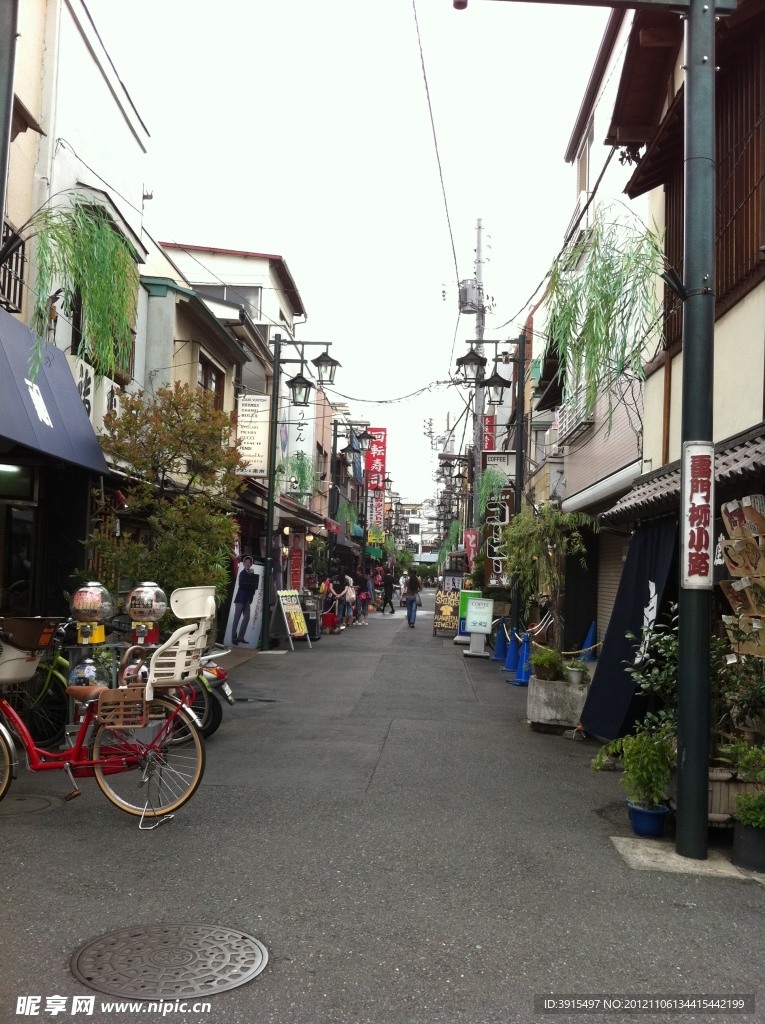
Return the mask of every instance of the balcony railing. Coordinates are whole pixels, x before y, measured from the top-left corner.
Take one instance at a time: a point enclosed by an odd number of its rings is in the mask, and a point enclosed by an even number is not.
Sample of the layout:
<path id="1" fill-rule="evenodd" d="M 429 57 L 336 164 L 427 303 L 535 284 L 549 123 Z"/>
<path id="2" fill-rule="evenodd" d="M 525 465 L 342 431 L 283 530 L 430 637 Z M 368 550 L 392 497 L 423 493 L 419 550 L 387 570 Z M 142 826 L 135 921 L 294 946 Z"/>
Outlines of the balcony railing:
<path id="1" fill-rule="evenodd" d="M 594 424 L 593 411 L 587 412 L 585 394 L 580 392 L 559 409 L 558 416 L 558 445 L 568 444 Z"/>
<path id="2" fill-rule="evenodd" d="M 0 267 L 0 305 L 9 312 L 16 313 L 21 312 L 23 297 L 25 257 L 25 243 L 22 241 L 20 246 L 13 253 Z M 19 237 L 8 221 L 4 221 L 1 243 L 3 245 Z"/>

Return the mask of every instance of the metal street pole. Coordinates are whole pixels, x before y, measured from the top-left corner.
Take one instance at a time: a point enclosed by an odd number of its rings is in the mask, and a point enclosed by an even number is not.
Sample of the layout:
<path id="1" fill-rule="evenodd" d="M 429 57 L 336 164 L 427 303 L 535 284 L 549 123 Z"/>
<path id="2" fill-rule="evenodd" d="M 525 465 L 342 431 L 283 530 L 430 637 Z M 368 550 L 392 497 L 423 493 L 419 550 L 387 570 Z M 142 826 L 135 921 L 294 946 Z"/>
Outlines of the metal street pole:
<path id="1" fill-rule="evenodd" d="M 338 421 L 333 419 L 333 431 L 330 473 L 330 483 L 328 507 L 328 516 L 330 520 L 335 521 L 339 502 L 339 485 L 336 481 L 336 472 L 338 429 Z M 334 533 L 330 531 L 329 536 L 327 564 L 328 574 L 332 575 L 332 563 L 334 556 L 336 539 Z"/>
<path id="2" fill-rule="evenodd" d="M 264 588 L 263 601 L 263 630 L 261 647 L 263 651 L 268 651 L 270 645 L 271 595 L 273 572 L 273 528 L 275 501 L 275 487 L 277 450 L 281 347 L 281 335 L 274 334 L 274 349 L 269 438 L 267 507 L 266 522 L 266 554 L 263 584 Z"/>
<path id="3" fill-rule="evenodd" d="M 473 467 L 473 494 L 472 527 L 479 528 L 478 494 L 480 485 L 482 466 L 484 391 L 479 385 L 484 376 L 483 369 L 479 366 L 474 396 Z M 476 259 L 475 263 L 478 311 L 476 317 L 476 350 L 482 357 L 485 325 L 485 313 L 482 268 L 483 264 L 482 249 L 482 220 L 477 219 Z"/>
<path id="4" fill-rule="evenodd" d="M 713 391 L 715 243 L 715 6 L 702 0 L 691 0 L 686 25 L 685 141 L 684 284 L 688 296 L 684 304 L 681 439 L 684 447 L 688 441 L 713 442 Z M 710 655 L 712 574 L 710 565 L 707 589 L 690 589 L 681 583 L 679 602 L 677 813 L 676 851 L 683 856 L 699 859 L 707 858 L 708 828 L 708 754 L 710 703 Z M 681 509 L 686 510 L 686 494 L 681 495 Z M 680 519 L 681 538 L 687 524 Z"/>
<path id="5" fill-rule="evenodd" d="M 525 442 L 524 433 L 525 399 L 525 368 L 526 328 L 519 334 L 516 370 L 517 376 L 516 411 L 516 454 L 515 477 L 514 516 L 519 514 L 522 509 Z M 511 636 L 517 637 L 520 626 L 520 616 L 519 611 L 520 599 L 517 575 L 513 580 L 511 614 Z"/>
<path id="6" fill-rule="evenodd" d="M 11 139 L 14 95 L 14 76 L 17 30 L 18 12 L 18 0 L 0 0 L 0 228 L 5 212 L 8 168 Z"/>

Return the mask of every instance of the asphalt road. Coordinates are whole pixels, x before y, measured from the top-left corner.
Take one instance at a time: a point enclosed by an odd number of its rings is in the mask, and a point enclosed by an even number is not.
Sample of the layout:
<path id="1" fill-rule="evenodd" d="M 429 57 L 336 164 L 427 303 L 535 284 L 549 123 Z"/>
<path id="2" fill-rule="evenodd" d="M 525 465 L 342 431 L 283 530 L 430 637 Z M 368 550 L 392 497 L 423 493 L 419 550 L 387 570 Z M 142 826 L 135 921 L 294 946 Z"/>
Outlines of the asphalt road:
<path id="1" fill-rule="evenodd" d="M 596 745 L 530 731 L 525 722 L 525 690 L 508 685 L 495 663 L 466 659 L 451 640 L 432 637 L 432 593 L 427 593 L 414 630 L 406 628 L 403 612 L 370 615 L 370 623 L 283 654 L 232 657 L 232 687 L 245 701 L 224 709 L 224 724 L 208 744 L 208 764 L 202 787 L 175 819 L 153 832 L 139 833 L 136 822 L 107 803 L 92 780 L 83 781 L 83 797 L 63 805 L 64 777 L 21 774 L 0 809 L 0 856 L 4 865 L 0 950 L 0 1023 L 31 1016 L 16 1013 L 18 996 L 39 995 L 41 1019 L 138 1022 L 163 1018 L 188 1024 L 335 1024 L 491 1024 L 545 1021 L 765 1021 L 765 887 L 755 882 L 633 870 L 622 861 L 609 837 L 631 835 L 617 775 L 590 771 Z M 71 1014 L 72 998 L 89 992 L 68 970 L 71 953 L 91 938 L 127 926 L 198 922 L 223 925 L 254 935 L 269 949 L 266 971 L 245 986 L 213 997 L 210 1013 L 106 1011 L 107 996 L 96 995 L 93 1015 Z M 756 1013 L 544 1013 L 534 1010 L 534 995 L 678 997 L 755 993 Z M 46 997 L 66 996 L 66 1014 L 45 1014 Z"/>

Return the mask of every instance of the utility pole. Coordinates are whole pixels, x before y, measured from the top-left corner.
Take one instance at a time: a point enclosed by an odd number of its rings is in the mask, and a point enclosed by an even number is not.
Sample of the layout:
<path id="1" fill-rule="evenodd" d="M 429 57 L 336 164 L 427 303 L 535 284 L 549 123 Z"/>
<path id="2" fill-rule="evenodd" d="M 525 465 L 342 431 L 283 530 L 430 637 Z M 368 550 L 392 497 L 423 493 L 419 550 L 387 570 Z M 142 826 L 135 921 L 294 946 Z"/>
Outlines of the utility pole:
<path id="1" fill-rule="evenodd" d="M 484 404 L 484 389 L 478 385 L 484 376 L 483 369 L 479 368 L 474 395 L 473 468 L 473 494 L 472 527 L 479 528 L 478 496 L 482 466 L 483 422 Z M 483 283 L 482 222 L 479 217 L 477 224 L 476 257 L 475 264 L 476 296 L 476 351 L 483 357 L 483 344 L 485 325 L 485 305 Z"/>

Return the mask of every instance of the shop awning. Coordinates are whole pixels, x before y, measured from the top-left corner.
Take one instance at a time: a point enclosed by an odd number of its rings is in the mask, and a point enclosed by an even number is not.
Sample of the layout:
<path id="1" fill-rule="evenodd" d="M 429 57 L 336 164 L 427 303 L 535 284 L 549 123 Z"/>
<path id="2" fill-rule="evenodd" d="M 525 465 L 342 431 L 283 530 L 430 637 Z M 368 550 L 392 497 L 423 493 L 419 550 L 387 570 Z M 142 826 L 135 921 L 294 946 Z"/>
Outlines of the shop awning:
<path id="1" fill-rule="evenodd" d="M 40 369 L 34 381 L 30 378 L 29 363 L 34 344 L 34 337 L 28 327 L 0 308 L 0 437 L 48 456 L 82 467 L 99 474 L 108 474 L 109 469 L 78 391 L 64 352 L 51 345 L 45 345 Z"/>
<path id="2" fill-rule="evenodd" d="M 598 518 L 611 522 L 627 521 L 645 516 L 655 516 L 667 511 L 675 511 L 679 506 L 681 478 L 679 460 L 643 477 L 610 509 Z M 763 472 L 765 468 L 765 427 L 761 424 L 751 430 L 723 441 L 715 445 L 715 478 L 718 485 L 732 483 Z"/>
<path id="3" fill-rule="evenodd" d="M 379 559 L 382 559 L 383 552 L 381 548 L 376 547 L 367 545 L 366 550 L 366 555 Z"/>

